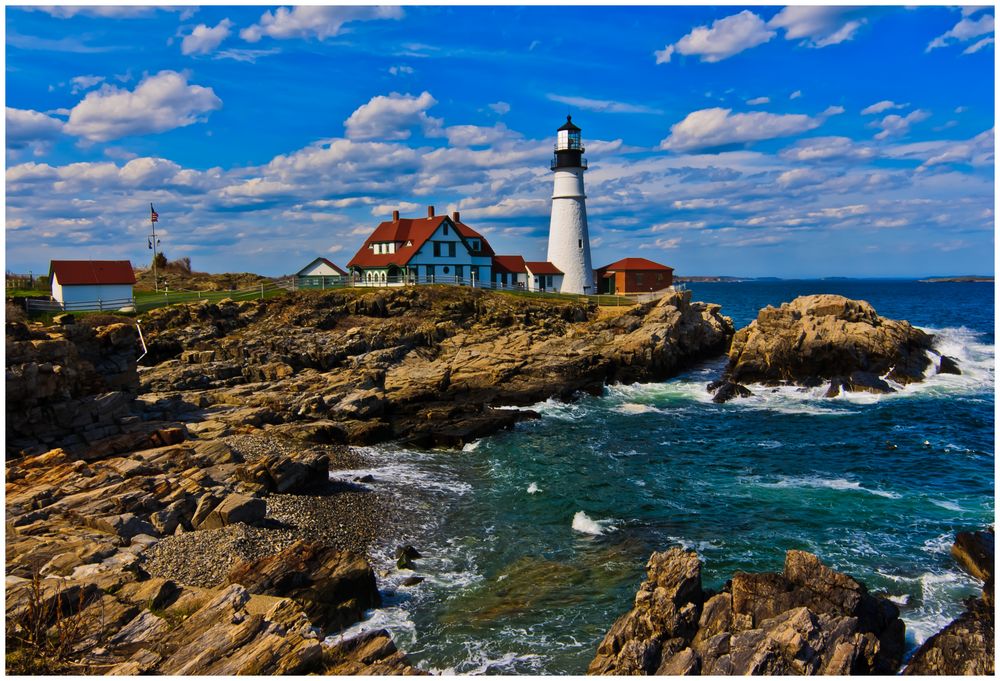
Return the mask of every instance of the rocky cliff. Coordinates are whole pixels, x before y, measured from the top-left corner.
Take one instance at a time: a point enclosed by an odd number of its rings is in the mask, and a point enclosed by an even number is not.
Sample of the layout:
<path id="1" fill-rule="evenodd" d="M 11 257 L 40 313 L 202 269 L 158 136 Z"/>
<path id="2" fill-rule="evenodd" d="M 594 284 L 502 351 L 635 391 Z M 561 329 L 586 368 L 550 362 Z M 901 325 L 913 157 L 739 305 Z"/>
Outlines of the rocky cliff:
<path id="1" fill-rule="evenodd" d="M 138 374 L 136 326 L 111 320 L 49 326 L 14 322 L 7 325 L 6 605 L 9 672 L 26 673 L 79 671 L 130 674 L 413 673 L 384 631 L 325 645 L 322 636 L 342 630 L 381 600 L 366 554 L 393 505 L 372 486 L 330 483 L 330 466 L 364 467 L 360 455 L 339 444 L 400 437 L 424 444 L 464 442 L 515 422 L 522 412 L 493 408 L 600 389 L 606 380 L 658 379 L 707 354 L 723 352 L 733 327 L 718 309 L 679 295 L 602 319 L 592 306 L 441 287 L 414 290 L 318 292 L 252 302 L 191 305 L 159 309 L 141 320 L 151 350 Z"/>
<path id="2" fill-rule="evenodd" d="M 676 549 L 652 555 L 647 566 L 648 576 L 638 590 L 633 609 L 621 617 L 609 630 L 588 670 L 592 674 L 623 675 L 647 674 L 668 675 L 736 675 L 891 674 L 899 668 L 904 649 L 904 626 L 897 609 L 890 601 L 872 596 L 862 584 L 821 564 L 814 555 L 799 551 L 788 551 L 783 572 L 758 574 L 736 573 L 719 594 L 704 591 L 701 581 L 701 564 L 695 553 Z"/>
<path id="3" fill-rule="evenodd" d="M 833 397 L 843 391 L 893 392 L 889 381 L 902 385 L 922 381 L 934 362 L 933 372 L 961 373 L 954 360 L 933 352 L 933 337 L 906 322 L 880 317 L 869 303 L 826 294 L 800 297 L 777 308 L 769 306 L 761 310 L 755 320 L 735 334 L 729 352 L 729 359 L 723 380 L 709 386 L 719 401 L 749 394 L 743 383 L 759 383 L 767 385 L 793 384 L 811 387 L 828 384 L 827 397 Z"/>
<path id="4" fill-rule="evenodd" d="M 305 293 L 262 301 L 207 303 L 159 309 L 144 319 L 152 366 L 142 372 L 141 383 L 151 412 L 205 422 L 200 428 L 220 432 L 249 423 L 312 433 L 319 440 L 353 443 L 402 438 L 419 445 L 459 445 L 508 426 L 531 413 L 495 407 L 528 405 L 553 397 L 569 397 L 579 391 L 599 392 L 607 382 L 663 379 L 693 361 L 725 351 L 733 328 L 718 306 L 692 302 L 687 291 L 603 319 L 595 306 L 576 302 L 550 301 L 454 287 L 417 287 L 375 291 L 360 289 Z"/>

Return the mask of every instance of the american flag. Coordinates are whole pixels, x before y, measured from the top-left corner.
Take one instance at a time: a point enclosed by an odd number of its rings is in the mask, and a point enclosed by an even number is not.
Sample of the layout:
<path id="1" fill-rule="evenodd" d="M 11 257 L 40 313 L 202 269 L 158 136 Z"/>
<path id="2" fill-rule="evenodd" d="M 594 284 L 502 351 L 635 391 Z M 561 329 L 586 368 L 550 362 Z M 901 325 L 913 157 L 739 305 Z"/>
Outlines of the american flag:
<path id="1" fill-rule="evenodd" d="M 153 207 L 153 204 L 151 204 L 151 222 L 158 222 L 158 214 Z"/>

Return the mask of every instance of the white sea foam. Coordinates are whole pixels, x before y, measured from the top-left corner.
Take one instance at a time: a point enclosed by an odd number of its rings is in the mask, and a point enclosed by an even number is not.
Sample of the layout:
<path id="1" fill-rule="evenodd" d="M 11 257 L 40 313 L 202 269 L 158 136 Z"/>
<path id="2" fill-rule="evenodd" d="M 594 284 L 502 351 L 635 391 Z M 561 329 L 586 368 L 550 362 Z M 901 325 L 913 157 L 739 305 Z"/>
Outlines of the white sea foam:
<path id="1" fill-rule="evenodd" d="M 616 407 L 615 410 L 619 413 L 630 415 L 635 415 L 655 412 L 659 412 L 660 410 L 650 405 L 630 402 L 627 402 Z"/>
<path id="2" fill-rule="evenodd" d="M 467 452 L 471 452 L 476 450 L 479 446 L 482 440 L 476 440 L 472 442 L 467 443 L 463 446 L 462 451 Z"/>
<path id="3" fill-rule="evenodd" d="M 966 511 L 959 506 L 959 505 L 951 501 L 931 499 L 931 503 L 932 503 L 944 509 L 962 513 Z"/>
<path id="4" fill-rule="evenodd" d="M 888 599 L 894 603 L 901 606 L 906 606 L 909 602 L 910 598 L 909 594 L 902 594 L 900 595 L 888 595 Z"/>
<path id="5" fill-rule="evenodd" d="M 825 478 L 814 476 L 779 476 L 775 482 L 761 482 L 758 477 L 748 479 L 751 483 L 761 487 L 778 488 L 825 488 L 843 491 L 858 491 L 892 499 L 899 499 L 901 495 L 885 490 L 863 487 L 860 482 L 848 480 L 843 478 Z"/>
<path id="6" fill-rule="evenodd" d="M 364 614 L 365 618 L 340 632 L 329 636 L 324 640 L 324 644 L 331 645 L 352 639 L 367 632 L 383 629 L 387 630 L 398 647 L 405 649 L 410 648 L 416 640 L 416 626 L 407 611 L 402 607 L 395 605 L 367 611 Z"/>
<path id="7" fill-rule="evenodd" d="M 527 494 L 536 494 L 542 491 L 535 482 L 531 482 L 527 489 Z"/>
<path id="8" fill-rule="evenodd" d="M 606 531 L 615 529 L 611 520 L 593 520 L 583 511 L 579 511 L 573 516 L 572 529 L 580 533 L 592 535 L 602 535 Z"/>

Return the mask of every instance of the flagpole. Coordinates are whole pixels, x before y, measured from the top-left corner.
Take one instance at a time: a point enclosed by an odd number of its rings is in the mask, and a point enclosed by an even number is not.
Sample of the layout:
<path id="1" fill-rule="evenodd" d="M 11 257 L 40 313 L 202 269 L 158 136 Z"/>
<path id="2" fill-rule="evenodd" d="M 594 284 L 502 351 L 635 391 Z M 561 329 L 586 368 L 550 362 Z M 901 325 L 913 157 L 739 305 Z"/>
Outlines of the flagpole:
<path id="1" fill-rule="evenodd" d="M 154 281 L 154 291 L 158 293 L 158 281 L 156 265 L 157 261 L 157 244 L 155 230 L 155 225 L 156 221 L 155 217 L 156 214 L 151 203 L 151 215 L 150 215 L 152 234 L 152 245 L 154 253 L 152 265 Z"/>

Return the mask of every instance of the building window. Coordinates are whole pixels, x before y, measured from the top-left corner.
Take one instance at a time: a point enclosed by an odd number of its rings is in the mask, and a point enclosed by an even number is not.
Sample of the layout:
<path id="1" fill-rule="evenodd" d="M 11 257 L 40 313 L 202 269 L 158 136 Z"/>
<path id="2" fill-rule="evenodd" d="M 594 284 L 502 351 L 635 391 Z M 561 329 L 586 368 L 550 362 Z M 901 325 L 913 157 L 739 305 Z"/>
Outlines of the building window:
<path id="1" fill-rule="evenodd" d="M 441 242 L 433 242 L 433 251 L 434 257 L 440 257 L 441 255 Z"/>
<path id="2" fill-rule="evenodd" d="M 578 248 L 582 250 L 583 246 L 583 243 L 581 238 L 579 241 L 578 239 Z"/>
<path id="3" fill-rule="evenodd" d="M 432 265 L 426 265 L 425 268 L 426 277 L 429 279 L 433 279 L 435 272 L 435 267 Z"/>
<path id="4" fill-rule="evenodd" d="M 462 266 L 460 265 L 455 267 L 455 273 L 456 279 L 462 279 L 464 274 L 464 270 Z"/>
<path id="5" fill-rule="evenodd" d="M 455 257 L 456 255 L 456 245 L 454 242 L 450 242 L 446 245 L 448 245 L 448 256 L 451 257 Z"/>
<path id="6" fill-rule="evenodd" d="M 449 233 L 449 227 L 447 223 L 445 223 L 443 227 L 443 233 L 444 235 L 448 235 Z"/>
<path id="7" fill-rule="evenodd" d="M 450 269 L 448 266 L 444 266 L 443 268 L 443 272 L 444 274 L 448 274 L 450 273 Z"/>
<path id="8" fill-rule="evenodd" d="M 643 274 L 641 273 L 637 273 L 635 279 L 636 284 L 637 286 L 641 286 L 643 282 Z"/>

